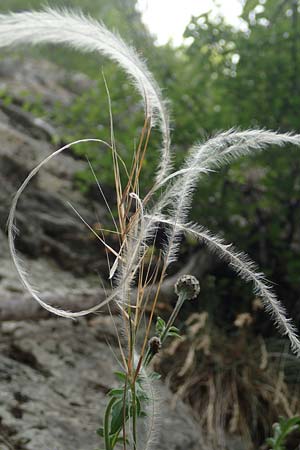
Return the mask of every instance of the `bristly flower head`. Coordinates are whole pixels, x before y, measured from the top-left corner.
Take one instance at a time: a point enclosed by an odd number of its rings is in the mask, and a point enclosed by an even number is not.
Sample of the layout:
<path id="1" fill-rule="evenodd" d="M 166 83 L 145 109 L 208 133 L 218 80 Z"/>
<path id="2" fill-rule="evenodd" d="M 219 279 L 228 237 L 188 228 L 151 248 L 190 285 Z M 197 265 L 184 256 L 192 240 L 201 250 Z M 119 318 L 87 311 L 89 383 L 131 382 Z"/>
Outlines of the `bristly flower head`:
<path id="1" fill-rule="evenodd" d="M 150 351 L 153 355 L 158 354 L 162 346 L 161 339 L 157 336 L 153 336 L 149 341 L 149 347 Z"/>
<path id="2" fill-rule="evenodd" d="M 182 275 L 177 281 L 175 285 L 175 292 L 178 296 L 181 295 L 185 296 L 186 300 L 196 299 L 200 292 L 200 286 L 199 282 L 196 277 L 195 277 L 191 275 Z"/>

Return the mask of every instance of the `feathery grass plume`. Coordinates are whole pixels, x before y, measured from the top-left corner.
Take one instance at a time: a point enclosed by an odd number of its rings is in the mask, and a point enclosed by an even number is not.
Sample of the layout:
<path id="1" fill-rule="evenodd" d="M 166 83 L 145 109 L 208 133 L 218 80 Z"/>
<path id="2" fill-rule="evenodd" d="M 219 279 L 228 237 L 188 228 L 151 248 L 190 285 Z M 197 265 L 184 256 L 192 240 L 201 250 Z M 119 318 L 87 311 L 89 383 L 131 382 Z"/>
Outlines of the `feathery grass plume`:
<path id="1" fill-rule="evenodd" d="M 258 271 L 256 264 L 245 253 L 235 250 L 232 244 L 227 244 L 219 237 L 214 235 L 208 230 L 196 224 L 186 224 L 174 223 L 173 221 L 158 216 L 149 218 L 156 220 L 171 226 L 177 229 L 181 232 L 192 235 L 202 242 L 215 254 L 226 261 L 235 272 L 244 280 L 252 282 L 254 286 L 254 291 L 262 300 L 266 311 L 270 314 L 281 333 L 289 338 L 293 352 L 300 356 L 300 342 L 297 334 L 296 327 L 292 324 L 291 319 L 287 318 L 286 310 L 277 298 L 272 289 L 269 282 L 265 278 L 264 274 Z"/>
<path id="2" fill-rule="evenodd" d="M 95 142 L 105 144 L 107 145 L 106 142 L 99 139 L 82 139 L 66 145 L 52 153 L 35 167 L 26 178 L 18 190 L 14 197 L 11 207 L 8 220 L 8 237 L 9 247 L 13 262 L 21 280 L 26 289 L 27 289 L 33 298 L 44 308 L 50 312 L 62 317 L 71 318 L 76 318 L 95 312 L 113 300 L 118 295 L 118 291 L 116 290 L 105 300 L 89 309 L 77 312 L 66 311 L 48 304 L 42 300 L 37 289 L 32 285 L 25 270 L 22 265 L 22 262 L 17 253 L 15 246 L 15 237 L 18 231 L 15 221 L 16 211 L 20 197 L 33 177 L 38 173 L 40 169 L 52 159 L 60 154 L 74 145 L 86 142 Z M 94 232 L 97 238 L 101 240 L 102 244 L 107 245 L 98 235 Z"/>
<path id="3" fill-rule="evenodd" d="M 142 367 L 140 375 L 143 387 L 147 395 L 148 400 L 145 406 L 146 411 L 146 416 L 147 420 L 142 424 L 142 429 L 140 433 L 142 437 L 139 444 L 141 450 L 150 450 L 155 448 L 155 444 L 159 441 L 159 435 L 161 419 L 159 411 L 160 401 L 160 395 L 155 384 L 149 375 L 147 370 L 143 367 Z M 137 366 L 139 358 L 139 354 L 137 352 L 135 355 L 135 363 Z"/>
<path id="4" fill-rule="evenodd" d="M 207 244 L 209 248 L 224 258 L 241 277 L 248 281 L 252 280 L 256 292 L 260 295 L 263 300 L 266 310 L 270 313 L 281 332 L 290 339 L 292 350 L 300 357 L 300 344 L 295 327 L 287 317 L 285 310 L 276 297 L 270 286 L 265 280 L 262 274 L 258 273 L 255 264 L 245 255 L 236 251 L 230 246 L 224 244 L 220 238 L 214 236 L 209 232 L 196 225 L 189 226 L 185 224 L 193 193 L 200 175 L 227 164 L 241 156 L 264 150 L 268 146 L 274 145 L 283 146 L 287 144 L 300 146 L 300 135 L 291 133 L 280 133 L 268 130 L 252 130 L 238 131 L 233 129 L 218 134 L 204 143 L 196 145 L 192 148 L 181 171 L 173 174 L 175 180 L 162 195 L 158 203 L 157 211 L 161 211 L 170 205 L 171 209 L 167 222 L 162 216 L 161 220 L 171 226 L 168 235 L 168 240 L 165 251 L 170 262 L 176 259 L 181 234 L 184 232 L 193 234 Z"/>
<path id="5" fill-rule="evenodd" d="M 174 223 L 185 223 L 191 204 L 193 194 L 200 176 L 208 173 L 242 156 L 250 154 L 264 150 L 268 146 L 276 145 L 281 147 L 288 144 L 300 146 L 300 135 L 289 133 L 281 133 L 269 130 L 260 130 L 252 129 L 241 131 L 231 129 L 227 131 L 219 133 L 204 143 L 200 143 L 193 146 L 186 159 L 182 169 L 168 176 L 166 180 L 174 180 L 162 195 L 158 203 L 157 211 L 162 210 L 167 207 L 171 208 L 170 215 Z M 168 243 L 168 247 L 166 251 L 170 262 L 174 261 L 178 252 L 178 245 L 180 241 L 180 234 L 174 230 L 169 236 Z"/>
<path id="6" fill-rule="evenodd" d="M 29 43 L 34 45 L 43 44 L 63 44 L 83 52 L 98 52 L 110 58 L 121 66 L 127 73 L 133 81 L 144 102 L 145 114 L 150 123 L 153 127 L 158 117 L 163 137 L 163 146 L 156 180 L 160 181 L 166 176 L 170 166 L 170 137 L 168 112 L 159 87 L 144 62 L 133 48 L 129 46 L 118 36 L 107 29 L 104 25 L 80 12 L 76 12 L 65 9 L 60 10 L 49 8 L 39 11 L 33 11 L 5 14 L 0 14 L 0 48 L 22 45 Z"/>

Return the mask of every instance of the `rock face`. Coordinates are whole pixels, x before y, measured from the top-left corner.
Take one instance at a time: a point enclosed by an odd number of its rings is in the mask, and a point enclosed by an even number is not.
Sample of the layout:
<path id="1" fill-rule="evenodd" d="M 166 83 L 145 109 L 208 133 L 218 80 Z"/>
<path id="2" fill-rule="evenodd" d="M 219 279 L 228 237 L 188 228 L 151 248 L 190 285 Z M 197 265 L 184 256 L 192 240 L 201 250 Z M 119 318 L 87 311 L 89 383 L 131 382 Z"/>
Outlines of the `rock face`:
<path id="1" fill-rule="evenodd" d="M 115 382 L 112 374 L 118 367 L 114 354 L 107 345 L 108 340 L 114 352 L 117 352 L 113 324 L 110 316 L 102 315 L 91 321 L 84 319 L 75 323 L 61 319 L 33 321 L 5 322 L 0 327 L 0 450 L 94 450 L 101 447 L 101 442 L 95 431 L 101 424 L 106 401 L 105 395 Z M 74 189 L 74 175 L 84 168 L 85 162 L 74 158 L 71 153 L 65 153 L 50 162 L 32 181 L 18 207 L 17 221 L 21 232 L 17 241 L 18 248 L 29 271 L 34 274 L 34 280 L 42 292 L 53 291 L 63 296 L 79 290 L 86 291 L 99 284 L 99 273 L 105 275 L 106 268 L 105 253 L 96 244 L 92 234 L 64 202 L 70 201 L 89 224 L 94 225 L 99 219 L 104 220 L 106 213 L 99 204 L 85 198 Z M 56 132 L 52 126 L 25 112 L 21 107 L 23 90 L 42 97 L 46 107 L 50 107 L 59 98 L 66 106 L 73 100 L 75 94 L 85 89 L 89 82 L 85 77 L 68 75 L 68 86 L 72 86 L 72 90 L 66 88 L 66 75 L 51 64 L 31 61 L 20 67 L 15 60 L 9 59 L 0 63 L 0 88 L 11 95 L 12 101 L 8 104 L 0 100 L 0 302 L 16 296 L 15 302 L 26 297 L 11 263 L 5 235 L 5 227 L 12 196 L 33 167 L 57 148 L 50 143 Z M 162 450 L 202 450 L 196 424 L 192 421 L 190 411 L 180 402 L 175 409 L 171 409 L 171 394 L 165 386 L 159 386 L 159 395 L 161 402 L 159 410 L 161 417 L 157 443 L 152 447 Z"/>
<path id="2" fill-rule="evenodd" d="M 75 157 L 68 150 L 47 163 L 45 167 L 31 181 L 20 200 L 17 210 L 17 225 L 20 232 L 17 238 L 17 248 L 21 252 L 25 267 L 32 276 L 32 282 L 42 292 L 54 292 L 54 296 L 64 296 L 66 292 L 83 291 L 99 285 L 99 275 L 106 277 L 107 265 L 105 252 L 92 233 L 67 204 L 68 201 L 92 227 L 101 220 L 106 220 L 106 212 L 100 203 L 86 198 L 75 188 L 74 181 L 77 173 L 85 168 L 86 162 Z M 9 98 L 10 102 L 0 101 L 0 249 L 1 253 L 0 276 L 0 290 L 2 301 L 12 305 L 11 300 L 18 302 L 25 300 L 24 291 L 12 266 L 7 246 L 6 225 L 8 214 L 13 196 L 24 180 L 35 166 L 59 147 L 50 143 L 51 134 L 55 133 L 50 125 L 26 112 L 22 108 L 24 90 L 44 99 L 46 108 L 50 108 L 59 99 L 66 107 L 74 98 L 75 87 L 72 91 L 65 89 L 66 74 L 49 63 L 29 61 L 22 67 L 13 58 L 1 62 L 0 73 L 0 88 Z M 70 75 L 70 86 L 77 86 L 79 92 L 86 87 L 88 82 L 85 77 Z M 0 311 L 0 317 L 5 317 Z"/>
<path id="3" fill-rule="evenodd" d="M 21 232 L 17 247 L 25 254 L 34 258 L 47 255 L 62 267 L 78 274 L 82 274 L 100 268 L 96 265 L 99 260 L 99 248 L 92 237 L 92 234 L 65 203 L 70 202 L 79 212 L 86 221 L 92 225 L 97 222 L 97 215 L 104 216 L 100 206 L 90 203 L 79 194 L 74 188 L 74 178 L 76 173 L 83 169 L 84 164 L 63 153 L 54 160 L 50 161 L 41 172 L 32 181 L 20 202 L 17 215 L 18 226 Z M 47 143 L 35 140 L 15 129 L 9 124 L 0 123 L 1 145 L 0 150 L 0 165 L 1 169 L 0 178 L 1 187 L 0 196 L 0 226 L 4 230 L 12 197 L 21 183 L 35 166 L 52 152 L 53 148 Z"/>
<path id="4" fill-rule="evenodd" d="M 119 367 L 114 355 L 107 345 L 107 339 L 115 352 L 116 339 L 114 333 L 114 326 L 110 317 L 103 316 L 88 322 L 84 320 L 77 322 L 53 319 L 36 323 L 3 324 L 1 332 L 0 381 L 0 450 L 18 449 L 27 450 L 94 450 L 101 447 L 101 441 L 95 432 L 102 422 L 106 400 L 105 395 L 115 384 L 112 374 Z M 197 428 L 191 418 L 190 411 L 179 402 L 174 410 L 170 408 L 171 398 L 166 386 L 158 385 L 160 401 L 159 422 L 160 427 L 157 431 L 157 444 L 153 447 L 159 450 L 192 450 L 201 449 Z"/>
<path id="5" fill-rule="evenodd" d="M 71 152 L 67 150 L 49 162 L 32 180 L 21 200 L 18 209 L 18 225 L 21 232 L 18 241 L 18 247 L 24 254 L 34 258 L 45 256 L 49 257 L 61 267 L 79 275 L 104 270 L 99 261 L 104 261 L 105 255 L 101 247 L 97 246 L 92 234 L 67 203 L 73 205 L 83 218 L 93 227 L 98 221 L 98 216 L 103 220 L 106 214 L 100 202 L 94 202 L 83 197 L 74 187 L 76 174 L 86 168 L 86 161 L 75 159 Z M 4 230 L 11 201 L 13 195 L 29 173 L 37 164 L 59 147 L 48 142 L 55 131 L 39 117 L 34 117 L 27 113 L 20 107 L 24 101 L 20 93 L 26 91 L 42 98 L 46 107 L 50 107 L 59 99 L 66 107 L 73 99 L 75 94 L 64 87 L 65 73 L 48 63 L 27 62 L 20 70 L 13 59 L 1 63 L 0 78 L 0 89 L 11 94 L 9 103 L 0 100 L 0 134 L 1 138 L 0 153 L 0 228 Z M 71 75 L 70 85 L 78 83 L 78 90 L 82 89 L 89 81 Z"/>

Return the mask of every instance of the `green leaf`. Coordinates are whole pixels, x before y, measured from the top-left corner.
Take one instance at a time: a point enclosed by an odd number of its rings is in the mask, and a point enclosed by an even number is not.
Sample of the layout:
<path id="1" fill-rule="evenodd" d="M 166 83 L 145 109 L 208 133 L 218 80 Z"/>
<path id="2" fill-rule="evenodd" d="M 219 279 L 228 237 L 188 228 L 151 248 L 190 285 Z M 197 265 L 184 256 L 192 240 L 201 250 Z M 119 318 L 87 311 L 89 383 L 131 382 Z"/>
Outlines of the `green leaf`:
<path id="1" fill-rule="evenodd" d="M 124 441 L 123 442 L 123 437 L 119 437 L 116 441 L 116 443 L 123 443 Z M 129 440 L 130 439 L 126 438 L 126 444 L 129 445 Z"/>
<path id="2" fill-rule="evenodd" d="M 122 381 L 126 381 L 126 374 L 123 372 L 119 371 L 115 371 L 114 373 L 119 380 Z"/>
<path id="3" fill-rule="evenodd" d="M 124 418 L 124 404 L 123 399 L 119 399 L 113 406 L 112 411 L 112 416 L 110 428 L 110 434 L 114 434 L 118 432 L 122 427 Z M 125 409 L 125 420 L 127 420 L 128 416 L 128 407 L 126 404 Z"/>
<path id="4" fill-rule="evenodd" d="M 157 317 L 156 325 L 155 330 L 156 328 L 156 332 L 159 336 L 160 335 L 164 332 L 166 326 L 166 322 L 162 319 L 163 318 Z"/>
<path id="5" fill-rule="evenodd" d="M 114 388 L 116 389 L 111 389 L 108 394 L 111 397 L 123 397 L 124 395 L 124 389 L 122 388 Z"/>
<path id="6" fill-rule="evenodd" d="M 176 337 L 181 338 L 181 335 L 176 332 L 172 332 L 172 330 L 170 333 L 170 330 L 167 334 L 168 337 Z"/>
<path id="7" fill-rule="evenodd" d="M 101 427 L 100 428 L 96 430 L 96 432 L 100 437 L 104 437 L 104 429 L 105 428 Z"/>
<path id="8" fill-rule="evenodd" d="M 154 371 L 155 372 L 151 372 L 149 375 L 149 378 L 152 380 L 157 380 L 161 379 L 161 375 L 158 373 Z"/>
<path id="9" fill-rule="evenodd" d="M 138 396 L 136 396 L 136 412 L 137 416 L 139 416 L 141 411 L 141 402 Z"/>
<path id="10" fill-rule="evenodd" d="M 289 419 L 286 419 L 282 417 L 279 418 L 279 423 L 275 423 L 273 426 L 274 433 L 274 437 L 266 439 L 266 443 L 271 446 L 272 450 L 284 450 L 284 444 L 285 440 L 290 433 L 296 430 L 300 430 L 300 416 L 296 416 Z"/>
<path id="11" fill-rule="evenodd" d="M 179 333 L 180 331 L 177 327 L 173 326 L 169 328 L 169 332 L 172 332 Z"/>

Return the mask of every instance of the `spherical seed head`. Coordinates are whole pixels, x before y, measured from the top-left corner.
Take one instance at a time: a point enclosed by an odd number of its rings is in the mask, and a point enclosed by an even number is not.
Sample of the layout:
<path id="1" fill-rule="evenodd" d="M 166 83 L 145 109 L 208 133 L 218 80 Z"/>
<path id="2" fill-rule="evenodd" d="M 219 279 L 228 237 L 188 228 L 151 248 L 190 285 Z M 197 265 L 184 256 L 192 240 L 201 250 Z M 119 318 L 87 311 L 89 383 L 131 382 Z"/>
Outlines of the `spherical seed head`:
<path id="1" fill-rule="evenodd" d="M 195 277 L 191 275 L 182 275 L 177 281 L 175 285 L 175 292 L 178 296 L 184 294 L 186 295 L 187 299 L 193 299 L 197 297 L 199 295 L 200 291 L 200 286 L 199 282 L 196 277 Z"/>
<path id="2" fill-rule="evenodd" d="M 152 354 L 157 354 L 161 348 L 161 341 L 159 337 L 155 336 L 149 340 L 149 347 L 151 351 Z"/>

